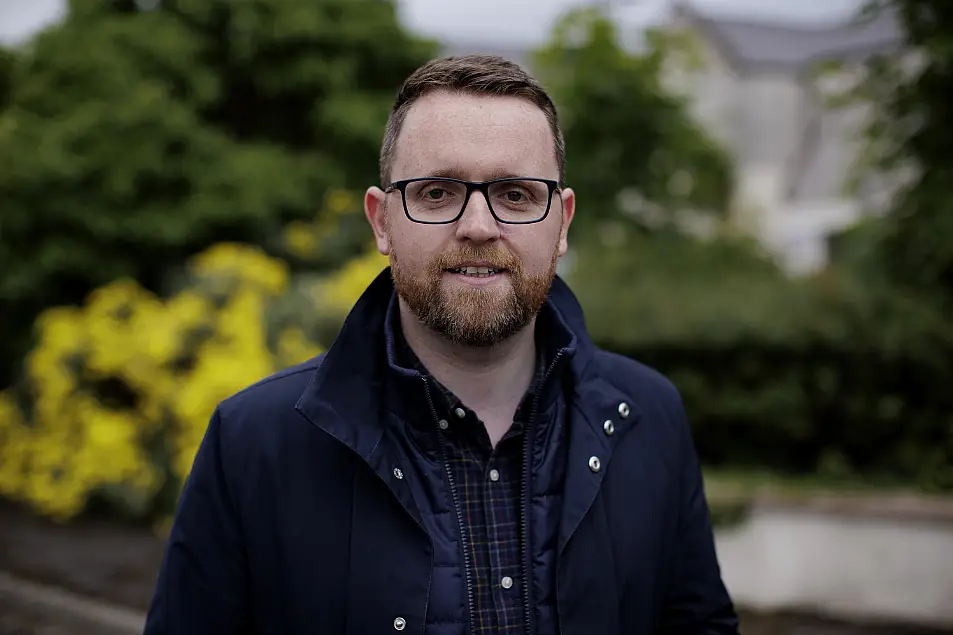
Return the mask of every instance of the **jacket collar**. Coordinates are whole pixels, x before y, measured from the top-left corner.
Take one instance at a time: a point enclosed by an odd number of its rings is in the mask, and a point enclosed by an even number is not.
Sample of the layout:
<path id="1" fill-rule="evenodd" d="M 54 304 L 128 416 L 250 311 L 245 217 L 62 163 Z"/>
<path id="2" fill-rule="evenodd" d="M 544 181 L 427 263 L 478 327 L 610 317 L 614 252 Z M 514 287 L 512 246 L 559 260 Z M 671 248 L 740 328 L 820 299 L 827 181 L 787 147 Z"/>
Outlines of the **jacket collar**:
<path id="1" fill-rule="evenodd" d="M 450 419 L 458 408 L 467 406 L 428 372 L 405 339 L 401 328 L 397 298 L 394 292 L 389 304 L 384 328 L 389 370 L 384 382 L 385 402 L 401 420 L 411 425 L 414 430 L 428 436 L 434 434 L 436 420 L 442 418 Z M 528 421 L 534 405 L 538 405 L 542 411 L 552 404 L 561 388 L 560 379 L 565 376 L 569 363 L 576 350 L 576 337 L 548 302 L 542 309 L 536 321 L 536 342 L 537 354 L 533 381 L 515 416 L 524 423 Z M 429 377 L 429 387 L 425 387 L 425 382 Z"/>
<path id="2" fill-rule="evenodd" d="M 392 363 L 396 355 L 394 338 L 386 336 L 387 315 L 395 294 L 390 269 L 386 267 L 368 287 L 349 313 L 340 332 L 296 405 L 296 409 L 310 421 L 349 447 L 373 466 L 382 436 L 386 402 L 379 397 L 394 388 L 407 394 L 420 394 L 424 380 L 420 374 Z M 598 364 L 594 364 L 596 350 L 587 331 L 582 309 L 568 285 L 558 275 L 552 284 L 545 308 L 570 339 L 567 348 L 571 349 L 570 376 L 576 397 L 590 411 L 584 418 L 592 429 L 584 435 L 608 448 L 610 440 L 603 436 L 603 414 L 609 407 L 614 408 L 626 398 L 607 378 L 599 377 Z M 639 416 L 634 404 L 628 402 L 633 411 L 629 421 L 636 421 Z M 392 386 L 387 384 L 391 379 L 395 382 Z"/>

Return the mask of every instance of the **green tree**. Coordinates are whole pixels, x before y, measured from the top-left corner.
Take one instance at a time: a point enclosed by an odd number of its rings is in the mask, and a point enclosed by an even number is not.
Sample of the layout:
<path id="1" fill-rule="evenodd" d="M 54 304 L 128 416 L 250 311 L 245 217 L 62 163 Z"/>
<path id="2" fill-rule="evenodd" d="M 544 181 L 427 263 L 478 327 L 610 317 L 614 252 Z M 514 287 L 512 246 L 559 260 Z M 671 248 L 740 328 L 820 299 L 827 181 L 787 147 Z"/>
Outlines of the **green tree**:
<path id="1" fill-rule="evenodd" d="M 12 51 L 0 48 L 0 110 L 6 105 L 10 92 L 14 62 L 14 55 Z"/>
<path id="2" fill-rule="evenodd" d="M 393 2 L 382 0 L 161 0 L 71 0 L 67 19 L 37 36 L 25 49 L 0 55 L 0 190 L 5 194 L 0 239 L 0 328 L 4 334 L 0 359 L 17 360 L 30 345 L 30 324 L 44 306 L 79 302 L 92 288 L 122 276 L 132 276 L 150 289 L 161 291 L 169 274 L 189 256 L 218 241 L 233 240 L 279 249 L 281 227 L 290 220 L 313 220 L 330 188 L 363 187 L 376 180 L 379 142 L 393 94 L 404 77 L 437 51 L 433 43 L 413 37 L 400 26 Z M 0 384 L 10 379 L 11 365 L 0 369 Z M 338 261 L 343 254 L 333 253 L 325 261 Z"/>
<path id="3" fill-rule="evenodd" d="M 690 115 L 686 101 L 665 87 L 663 77 L 674 55 L 685 51 L 686 41 L 676 33 L 649 32 L 644 50 L 632 53 L 621 43 L 616 26 L 600 9 L 585 9 L 568 12 L 555 26 L 551 39 L 535 56 L 535 68 L 560 108 L 567 149 L 567 179 L 585 203 L 586 215 L 578 219 L 580 228 L 609 220 L 616 222 L 636 222 L 641 216 L 624 211 L 658 211 L 664 219 L 672 220 L 670 212 L 683 209 L 720 214 L 728 210 L 733 188 L 733 167 L 729 156 Z M 640 203 L 627 204 L 619 199 L 626 191 Z"/>
<path id="4" fill-rule="evenodd" d="M 867 61 L 862 79 L 847 96 L 850 102 L 861 101 L 872 108 L 873 115 L 866 131 L 867 144 L 859 169 L 869 178 L 889 179 L 901 175 L 905 177 L 901 186 L 893 194 L 885 221 L 869 234 L 879 247 L 873 253 L 888 278 L 931 299 L 937 299 L 948 309 L 953 307 L 953 216 L 949 209 L 953 199 L 953 110 L 949 96 L 953 87 L 953 5 L 929 0 L 869 0 L 861 19 L 875 19 L 891 13 L 904 34 L 904 51 L 873 56 Z"/>

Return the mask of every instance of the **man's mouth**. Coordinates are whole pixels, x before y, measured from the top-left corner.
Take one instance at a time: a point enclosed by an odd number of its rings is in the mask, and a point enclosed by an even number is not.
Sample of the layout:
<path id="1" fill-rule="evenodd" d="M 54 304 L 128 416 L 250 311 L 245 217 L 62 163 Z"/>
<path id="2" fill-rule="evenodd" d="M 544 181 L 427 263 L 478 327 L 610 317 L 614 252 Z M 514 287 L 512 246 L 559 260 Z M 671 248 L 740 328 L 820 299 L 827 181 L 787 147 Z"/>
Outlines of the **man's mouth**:
<path id="1" fill-rule="evenodd" d="M 475 266 L 467 266 L 465 267 L 461 267 L 449 269 L 450 272 L 471 277 L 475 277 L 482 278 L 491 276 L 504 271 L 503 269 L 489 267 Z"/>

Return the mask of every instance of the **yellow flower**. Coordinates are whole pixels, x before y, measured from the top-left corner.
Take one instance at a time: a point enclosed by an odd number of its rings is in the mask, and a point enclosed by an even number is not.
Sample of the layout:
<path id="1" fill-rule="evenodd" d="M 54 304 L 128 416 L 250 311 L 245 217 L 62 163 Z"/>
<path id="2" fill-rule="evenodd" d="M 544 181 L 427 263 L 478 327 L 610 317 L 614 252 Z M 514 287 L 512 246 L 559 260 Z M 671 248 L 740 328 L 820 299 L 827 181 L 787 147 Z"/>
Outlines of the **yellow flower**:
<path id="1" fill-rule="evenodd" d="M 291 366 L 308 360 L 319 355 L 323 352 L 322 348 L 309 340 L 301 329 L 296 327 L 289 327 L 282 330 L 279 336 L 277 344 L 277 354 L 282 366 Z"/>
<path id="2" fill-rule="evenodd" d="M 359 202 L 357 198 L 352 192 L 345 190 L 330 190 L 326 196 L 325 203 L 326 209 L 332 216 L 339 216 L 354 211 L 358 208 Z"/>
<path id="3" fill-rule="evenodd" d="M 294 255 L 301 258 L 313 257 L 318 247 L 318 234 L 314 226 L 300 221 L 296 221 L 289 224 L 285 229 L 283 233 L 283 241 L 287 249 Z"/>
<path id="4" fill-rule="evenodd" d="M 261 248 L 231 243 L 222 243 L 211 248 L 191 260 L 190 267 L 195 274 L 201 277 L 219 277 L 226 276 L 235 278 L 247 283 L 260 285 L 264 291 L 276 295 L 285 291 L 288 283 L 288 268 L 284 262 L 268 257 Z"/>
<path id="5" fill-rule="evenodd" d="M 389 260 L 375 249 L 367 250 L 364 255 L 349 262 L 324 282 L 321 298 L 321 308 L 336 315 L 344 316 L 381 271 L 389 265 Z"/>
<path id="6" fill-rule="evenodd" d="M 122 492 L 114 498 L 146 509 L 169 478 L 184 481 L 217 403 L 279 369 L 318 355 L 322 348 L 307 337 L 299 324 L 284 324 L 279 332 L 269 333 L 269 307 L 290 289 L 288 265 L 256 247 L 223 242 L 190 260 L 191 285 L 169 298 L 160 299 L 130 280 L 117 280 L 92 292 L 83 306 L 50 308 L 36 322 L 37 344 L 26 360 L 27 393 L 0 392 L 0 495 L 25 502 L 56 520 L 68 520 L 83 510 L 91 497 L 99 492 Z M 387 264 L 387 259 L 372 251 L 325 280 L 317 293 L 303 296 L 337 311 L 347 311 L 373 277 Z M 350 193 L 336 192 L 327 198 L 328 211 L 345 214 L 359 201 Z M 295 224 L 286 233 L 299 248 L 309 248 L 319 229 Z M 17 404 L 26 394 L 30 399 L 27 421 Z"/>

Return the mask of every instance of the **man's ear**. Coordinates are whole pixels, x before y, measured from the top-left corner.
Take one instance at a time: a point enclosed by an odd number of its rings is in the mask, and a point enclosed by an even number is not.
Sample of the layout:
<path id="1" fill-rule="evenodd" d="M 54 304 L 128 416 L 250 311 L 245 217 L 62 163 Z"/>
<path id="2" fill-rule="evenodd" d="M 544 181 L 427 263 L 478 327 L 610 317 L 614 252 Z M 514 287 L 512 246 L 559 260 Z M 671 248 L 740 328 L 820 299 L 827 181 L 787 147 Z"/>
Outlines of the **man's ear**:
<path id="1" fill-rule="evenodd" d="M 574 216 L 576 201 L 574 191 L 570 188 L 566 188 L 559 193 L 562 201 L 562 223 L 558 246 L 558 254 L 560 257 L 566 254 L 568 249 L 568 231 Z"/>
<path id="2" fill-rule="evenodd" d="M 389 232 L 387 230 L 386 205 L 387 195 L 378 187 L 372 186 L 365 192 L 364 203 L 365 215 L 373 231 L 377 248 L 382 255 L 389 256 L 390 250 Z"/>

